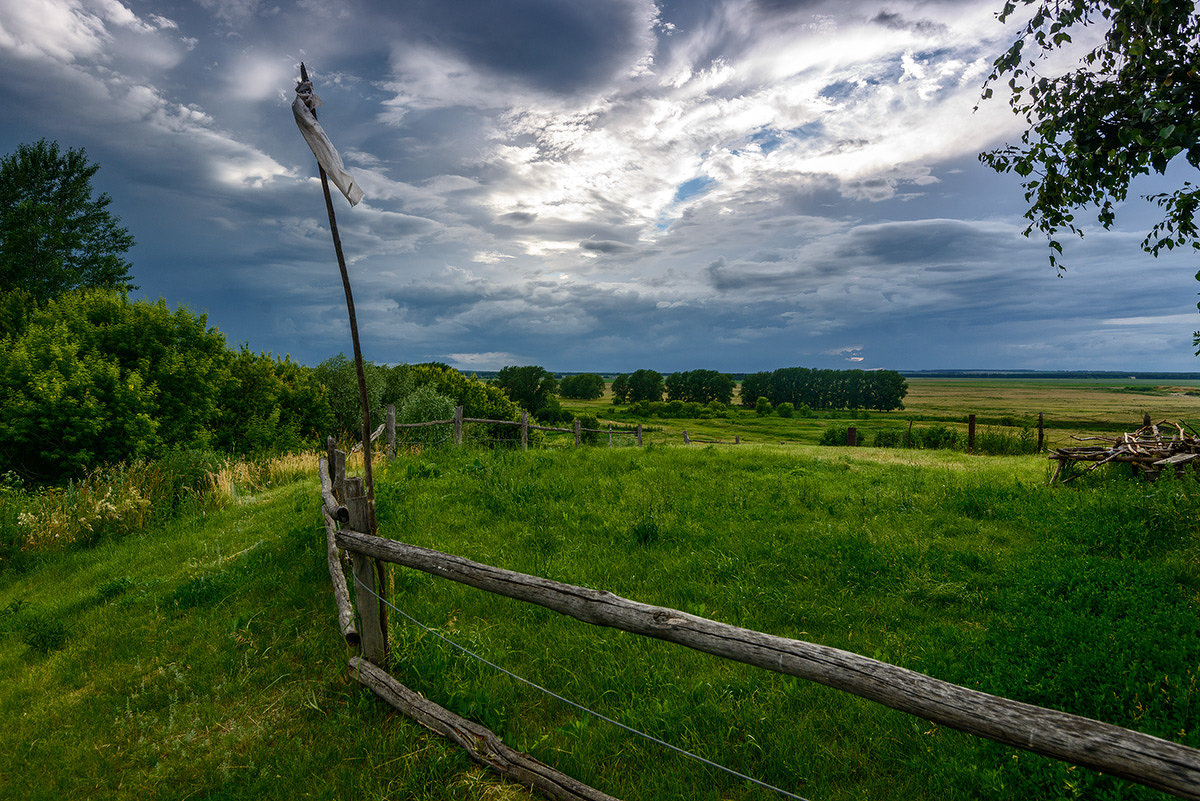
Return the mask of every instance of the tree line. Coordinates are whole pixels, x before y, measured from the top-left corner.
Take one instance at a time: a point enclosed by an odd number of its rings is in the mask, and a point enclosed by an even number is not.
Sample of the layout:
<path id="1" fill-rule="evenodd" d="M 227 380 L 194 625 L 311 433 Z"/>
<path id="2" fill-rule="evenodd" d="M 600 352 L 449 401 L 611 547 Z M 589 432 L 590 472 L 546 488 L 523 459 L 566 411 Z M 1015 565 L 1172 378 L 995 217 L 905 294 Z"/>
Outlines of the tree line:
<path id="1" fill-rule="evenodd" d="M 816 410 L 851 409 L 866 409 L 884 411 L 904 408 L 903 399 L 907 393 L 907 382 L 899 372 L 888 370 L 841 370 L 792 367 L 778 369 L 772 372 L 757 372 L 744 377 L 741 388 L 741 405 L 754 408 L 759 398 L 765 398 L 773 405 L 790 402 L 796 408 L 806 407 Z"/>

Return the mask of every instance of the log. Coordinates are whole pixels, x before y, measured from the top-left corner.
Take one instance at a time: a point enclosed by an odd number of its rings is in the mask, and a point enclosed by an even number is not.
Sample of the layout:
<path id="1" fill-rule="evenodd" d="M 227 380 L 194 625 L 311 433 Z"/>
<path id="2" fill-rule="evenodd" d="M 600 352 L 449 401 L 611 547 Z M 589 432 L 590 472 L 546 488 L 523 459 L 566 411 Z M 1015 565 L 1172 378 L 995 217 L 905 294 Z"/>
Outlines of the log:
<path id="1" fill-rule="evenodd" d="M 327 555 L 328 567 L 332 583 L 335 602 L 337 608 L 339 629 L 348 644 L 359 645 L 361 640 L 354 623 L 354 610 L 349 594 L 345 574 L 342 567 L 341 553 L 336 543 L 337 528 L 334 519 L 327 514 L 324 514 L 327 542 Z"/>
<path id="2" fill-rule="evenodd" d="M 343 529 L 337 536 L 339 546 L 508 597 L 539 605 L 588 623 L 645 635 L 772 671 L 808 679 L 977 736 L 1114 775 L 1188 799 L 1200 799 L 1200 750 L 1109 724 L 984 693 L 832 647 L 770 635 L 702 618 L 672 609 L 643 604 L 608 593 L 497 568 L 436 551 Z"/>
<path id="3" fill-rule="evenodd" d="M 333 495 L 332 482 L 329 476 L 327 457 L 319 457 L 319 465 L 320 491 L 325 514 L 339 523 L 348 523 L 350 516 L 347 507 L 337 502 Z"/>
<path id="4" fill-rule="evenodd" d="M 619 801 L 614 798 L 553 769 L 530 756 L 506 746 L 495 733 L 481 725 L 457 715 L 416 693 L 370 662 L 354 656 L 349 660 L 358 680 L 389 704 L 428 729 L 449 739 L 467 751 L 473 760 L 500 773 L 526 788 L 532 788 L 557 801 Z"/>

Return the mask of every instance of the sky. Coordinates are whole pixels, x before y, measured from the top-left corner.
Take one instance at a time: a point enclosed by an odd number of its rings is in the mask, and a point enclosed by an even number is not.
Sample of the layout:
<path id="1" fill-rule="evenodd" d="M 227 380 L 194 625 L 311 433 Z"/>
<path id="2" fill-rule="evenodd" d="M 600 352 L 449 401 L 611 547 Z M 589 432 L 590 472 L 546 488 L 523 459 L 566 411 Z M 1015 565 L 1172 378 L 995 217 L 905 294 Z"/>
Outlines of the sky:
<path id="1" fill-rule="evenodd" d="M 6 101 L 0 128 L 0 153 L 44 137 L 85 151 L 100 168 L 93 182 L 138 242 L 129 253 L 137 296 L 189 307 L 236 344 L 313 364 L 351 348 L 346 308 L 314 158 L 297 130 L 290 107 L 302 60 L 321 99 L 320 121 L 367 197 L 353 208 L 334 189 L 337 220 L 349 267 L 365 357 L 379 363 L 444 361 L 468 372 L 534 363 L 555 371 L 716 370 L 747 372 L 790 366 L 878 369 L 1198 370 L 1190 338 L 1198 327 L 1196 257 L 1180 252 L 1153 259 L 1138 247 L 1156 209 L 1137 197 L 1197 177 L 1185 164 L 1137 184 L 1109 232 L 1087 215 L 1083 240 L 1064 240 L 1065 273 L 1050 268 L 1044 240 L 1023 238 L 1025 202 L 1018 179 L 980 166 L 977 153 L 1017 141 L 1024 127 L 999 97 L 976 108 L 991 61 L 1008 46 L 1016 29 L 994 19 L 1000 1 L 646 0 L 367 0 L 283 3 L 270 0 L 0 0 L 0 65 Z"/>

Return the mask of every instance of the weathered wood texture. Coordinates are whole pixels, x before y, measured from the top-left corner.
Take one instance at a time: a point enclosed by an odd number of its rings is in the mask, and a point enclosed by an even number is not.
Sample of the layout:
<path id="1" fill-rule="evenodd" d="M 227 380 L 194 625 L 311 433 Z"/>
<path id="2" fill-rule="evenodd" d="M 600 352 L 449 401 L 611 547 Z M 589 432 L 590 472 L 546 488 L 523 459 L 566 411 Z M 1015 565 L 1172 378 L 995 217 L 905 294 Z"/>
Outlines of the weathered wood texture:
<path id="1" fill-rule="evenodd" d="M 321 496 L 325 514 L 340 523 L 347 523 L 349 519 L 349 510 L 337 501 L 333 494 L 332 480 L 329 474 L 329 463 L 327 457 L 320 457 L 318 463 L 318 470 L 321 488 Z"/>
<path id="2" fill-rule="evenodd" d="M 343 529 L 337 536 L 339 546 L 501 595 L 533 603 L 592 624 L 611 627 L 672 642 L 746 664 L 818 682 L 961 731 L 1121 777 L 1188 799 L 1200 799 L 1200 750 L 1105 723 L 983 693 L 836 648 L 770 635 L 705 619 L 676 610 L 642 604 L 608 593 L 497 568 L 444 553 Z"/>
<path id="3" fill-rule="evenodd" d="M 369 440 L 370 442 L 374 442 L 384 432 L 387 427 L 386 419 L 385 422 L 380 424 L 371 434 Z M 360 442 L 352 447 L 350 454 L 354 454 L 364 449 L 364 444 Z"/>
<path id="4" fill-rule="evenodd" d="M 355 585 L 356 606 L 359 616 L 359 628 L 363 657 L 377 664 L 386 666 L 387 654 L 386 620 L 381 599 L 384 595 L 376 566 L 368 556 L 359 550 L 352 550 L 351 562 Z M 364 525 L 367 521 L 367 499 L 364 494 L 362 478 L 354 477 L 345 480 L 345 501 L 351 515 L 349 526 Z"/>
<path id="5" fill-rule="evenodd" d="M 394 404 L 388 404 L 386 411 L 386 415 L 385 422 L 387 434 L 386 441 L 387 449 L 386 453 L 388 461 L 396 459 L 396 409 Z"/>
<path id="6" fill-rule="evenodd" d="M 453 435 L 454 445 L 462 445 L 463 427 L 463 406 L 460 405 L 455 408 Z"/>
<path id="7" fill-rule="evenodd" d="M 328 514 L 324 514 L 327 543 L 327 559 L 338 616 L 339 629 L 346 641 L 352 645 L 360 645 L 361 639 L 354 622 L 354 609 L 349 595 L 346 577 L 343 571 L 341 555 L 336 543 L 337 526 L 334 520 Z"/>
<path id="8" fill-rule="evenodd" d="M 553 769 L 530 756 L 506 746 L 492 731 L 441 707 L 401 684 L 386 672 L 365 660 L 355 657 L 350 660 L 350 665 L 359 681 L 368 687 L 387 703 L 432 731 L 449 739 L 466 750 L 473 760 L 500 773 L 526 788 L 532 788 L 553 799 L 565 801 L 618 801 L 614 798 Z"/>

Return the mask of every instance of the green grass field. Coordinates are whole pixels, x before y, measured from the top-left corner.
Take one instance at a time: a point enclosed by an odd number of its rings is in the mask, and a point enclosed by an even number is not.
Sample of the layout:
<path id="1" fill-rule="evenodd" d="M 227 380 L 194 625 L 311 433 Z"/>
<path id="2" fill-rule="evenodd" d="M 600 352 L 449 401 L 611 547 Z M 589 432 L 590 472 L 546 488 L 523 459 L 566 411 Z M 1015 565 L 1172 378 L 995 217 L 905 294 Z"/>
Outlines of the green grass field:
<path id="1" fill-rule="evenodd" d="M 733 441 L 735 434 L 750 443 L 815 443 L 830 424 L 853 425 L 869 434 L 884 429 L 904 430 L 910 425 L 944 424 L 956 429 L 965 442 L 968 414 L 977 415 L 977 431 L 1007 432 L 1015 436 L 1036 426 L 1037 416 L 1043 412 L 1048 446 L 1073 445 L 1072 435 L 1111 434 L 1138 429 L 1147 413 L 1156 423 L 1164 419 L 1192 425 L 1200 431 L 1200 381 L 1166 383 L 1143 380 L 1003 379 L 909 378 L 905 409 L 850 417 L 850 412 L 820 413 L 808 418 L 758 417 L 753 411 L 734 406 L 729 419 L 691 419 L 632 418 L 622 414 L 623 406 L 613 406 L 610 395 L 594 401 L 564 400 L 564 408 L 576 414 L 594 414 L 603 421 L 627 425 L 639 422 L 661 429 L 648 435 L 650 441 L 679 443 L 685 429 L 694 437 Z"/>
<path id="2" fill-rule="evenodd" d="M 1144 485 L 1116 472 L 1049 488 L 1044 457 L 974 457 L 955 452 L 747 445 L 530 451 L 440 450 L 402 457 L 379 473 L 377 496 L 381 533 L 492 564 L 613 592 L 747 627 L 844 648 L 986 691 L 1097 718 L 1200 747 L 1200 546 L 1196 512 L 1200 482 L 1169 480 Z M 0 578 L 0 796 L 7 798 L 526 798 L 472 765 L 464 755 L 391 711 L 349 677 L 335 623 L 314 477 L 87 548 L 44 552 Z M 407 612 L 482 655 L 618 720 L 809 798 L 1163 798 L 1161 794 L 954 732 L 833 690 L 606 629 L 398 568 L 393 573 L 395 601 Z M 756 799 L 771 795 L 586 717 L 474 662 L 393 615 L 394 672 L 408 685 L 457 712 L 488 725 L 509 743 L 613 795 L 628 799 Z"/>

